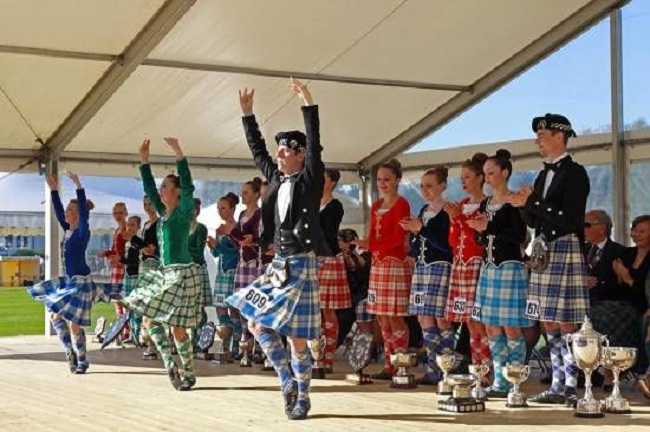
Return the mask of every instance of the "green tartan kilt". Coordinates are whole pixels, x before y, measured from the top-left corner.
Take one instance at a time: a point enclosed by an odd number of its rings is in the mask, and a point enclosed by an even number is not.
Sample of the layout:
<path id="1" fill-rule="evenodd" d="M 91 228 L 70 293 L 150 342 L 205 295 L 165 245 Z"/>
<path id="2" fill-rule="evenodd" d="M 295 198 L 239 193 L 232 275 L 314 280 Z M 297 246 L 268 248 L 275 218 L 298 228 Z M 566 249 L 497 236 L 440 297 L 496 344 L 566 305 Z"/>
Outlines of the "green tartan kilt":
<path id="1" fill-rule="evenodd" d="M 174 327 L 191 328 L 196 327 L 201 319 L 201 302 L 203 277 L 200 270 L 200 266 L 193 264 L 176 264 L 168 266 L 161 266 L 156 269 L 149 269 L 140 275 L 132 293 L 123 299 L 124 305 L 134 311 L 157 322 L 167 324 Z"/>

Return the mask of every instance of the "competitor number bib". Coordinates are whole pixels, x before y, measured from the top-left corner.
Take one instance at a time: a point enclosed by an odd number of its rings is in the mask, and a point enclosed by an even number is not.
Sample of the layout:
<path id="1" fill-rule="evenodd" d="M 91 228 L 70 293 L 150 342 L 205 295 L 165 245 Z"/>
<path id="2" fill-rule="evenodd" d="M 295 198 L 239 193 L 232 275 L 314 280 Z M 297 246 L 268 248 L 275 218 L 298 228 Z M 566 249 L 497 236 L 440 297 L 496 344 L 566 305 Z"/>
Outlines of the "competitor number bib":
<path id="1" fill-rule="evenodd" d="M 526 308 L 525 315 L 530 318 L 537 319 L 541 318 L 540 317 L 540 304 L 539 300 L 532 300 L 528 299 L 526 304 Z"/>
<path id="2" fill-rule="evenodd" d="M 250 288 L 246 294 L 245 299 L 253 306 L 257 309 L 263 310 L 269 303 L 269 299 L 267 295 L 257 290 Z"/>
<path id="3" fill-rule="evenodd" d="M 417 291 L 419 292 L 415 292 L 411 295 L 413 296 L 412 302 L 414 306 L 424 306 L 425 304 L 425 292 L 421 291 Z"/>

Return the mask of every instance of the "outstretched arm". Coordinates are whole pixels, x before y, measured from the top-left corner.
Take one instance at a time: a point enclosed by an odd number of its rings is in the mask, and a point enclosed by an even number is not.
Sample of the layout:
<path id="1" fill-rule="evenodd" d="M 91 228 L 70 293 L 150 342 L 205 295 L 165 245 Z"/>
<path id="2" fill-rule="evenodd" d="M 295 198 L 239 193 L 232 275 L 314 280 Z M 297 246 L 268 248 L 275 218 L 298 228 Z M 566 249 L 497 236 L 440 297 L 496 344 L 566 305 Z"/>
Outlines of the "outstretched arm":
<path id="1" fill-rule="evenodd" d="M 268 152 L 265 141 L 261 133 L 255 116 L 253 112 L 254 92 L 253 88 L 250 92 L 246 87 L 243 91 L 239 89 L 239 100 L 243 115 L 242 120 L 247 141 L 255 162 L 257 166 L 267 180 L 271 181 L 278 172 L 278 167 Z"/>
<path id="2" fill-rule="evenodd" d="M 165 207 L 160 198 L 151 169 L 149 162 L 149 151 L 150 141 L 148 138 L 144 140 L 139 149 L 141 160 L 140 172 L 143 183 L 144 190 L 158 214 L 163 215 L 165 211 Z"/>
<path id="3" fill-rule="evenodd" d="M 52 176 L 46 177 L 46 181 L 50 189 L 51 193 L 52 202 L 56 218 L 63 230 L 69 230 L 69 224 L 65 220 L 65 211 L 63 207 L 58 189 L 58 175 L 50 175 Z"/>

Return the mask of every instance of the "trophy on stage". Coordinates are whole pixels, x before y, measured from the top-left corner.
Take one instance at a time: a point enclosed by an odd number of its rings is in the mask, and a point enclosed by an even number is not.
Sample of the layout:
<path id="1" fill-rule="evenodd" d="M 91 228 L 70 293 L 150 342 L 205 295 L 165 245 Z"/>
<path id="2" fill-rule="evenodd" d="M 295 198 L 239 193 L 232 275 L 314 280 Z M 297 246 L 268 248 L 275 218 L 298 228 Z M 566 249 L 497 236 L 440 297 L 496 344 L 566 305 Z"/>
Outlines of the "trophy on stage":
<path id="1" fill-rule="evenodd" d="M 323 364 L 325 344 L 326 343 L 325 336 L 323 335 L 317 339 L 309 340 L 308 345 L 310 349 L 312 357 L 314 361 L 312 369 L 312 379 L 325 379 L 325 369 Z"/>
<path id="2" fill-rule="evenodd" d="M 585 394 L 584 398 L 578 400 L 575 416 L 586 418 L 596 418 L 603 417 L 602 406 L 601 402 L 594 398 L 592 391 L 592 385 L 591 378 L 592 372 L 601 364 L 603 343 L 607 341 L 606 336 L 602 335 L 593 329 L 592 323 L 586 315 L 585 319 L 579 331 L 575 333 L 566 335 L 566 342 L 567 346 L 572 352 L 577 365 L 585 374 Z"/>
<path id="3" fill-rule="evenodd" d="M 513 384 L 513 389 L 508 393 L 506 406 L 510 408 L 527 407 L 526 395 L 520 391 L 520 385 L 528 379 L 530 373 L 530 369 L 528 365 L 523 365 L 519 363 L 515 363 L 511 364 L 508 364 L 502 368 L 502 374 L 507 381 Z"/>
<path id="4" fill-rule="evenodd" d="M 355 374 L 350 374 L 346 375 L 346 380 L 359 385 L 369 384 L 373 383 L 369 375 L 363 372 L 363 369 L 369 365 L 372 359 L 372 342 L 373 338 L 372 334 L 367 334 L 358 330 L 352 338 L 352 342 L 347 354 L 350 365 L 355 372 Z"/>
<path id="5" fill-rule="evenodd" d="M 436 363 L 443 372 L 443 378 L 438 384 L 438 395 L 452 395 L 452 386 L 448 379 L 450 371 L 457 367 L 459 362 L 454 353 L 450 353 L 442 354 L 437 355 L 436 359 Z"/>
<path id="6" fill-rule="evenodd" d="M 475 378 L 474 386 L 471 391 L 471 396 L 477 400 L 482 401 L 487 400 L 487 394 L 486 390 L 482 386 L 482 378 L 487 375 L 490 369 L 488 365 L 482 364 L 478 364 L 474 365 L 469 365 L 469 371 Z"/>
<path id="7" fill-rule="evenodd" d="M 408 373 L 407 368 L 417 366 L 417 355 L 413 353 L 398 353 L 396 354 L 391 354 L 390 359 L 393 366 L 397 368 L 397 371 L 392 378 L 390 385 L 391 388 L 402 388 L 409 389 L 417 387 L 417 383 L 413 374 Z"/>
<path id="8" fill-rule="evenodd" d="M 229 339 L 232 334 L 232 328 L 228 326 L 218 326 L 216 329 L 216 334 L 218 338 L 218 341 L 215 341 L 214 358 L 215 361 L 221 364 L 228 363 L 232 363 L 232 355 L 229 349 L 228 344 Z"/>
<path id="9" fill-rule="evenodd" d="M 252 337 L 247 340 L 240 341 L 240 349 L 242 356 L 240 360 L 240 367 L 252 367 L 251 354 L 254 342 L 254 340 Z"/>
<path id="10" fill-rule="evenodd" d="M 608 369 L 612 370 L 614 376 L 613 389 L 612 394 L 605 399 L 605 408 L 606 412 L 616 414 L 626 414 L 631 412 L 628 400 L 622 397 L 620 390 L 619 381 L 620 373 L 630 368 L 635 364 L 637 352 L 637 348 L 623 347 L 606 347 L 603 347 L 603 366 Z"/>
<path id="11" fill-rule="evenodd" d="M 468 374 L 451 374 L 447 378 L 453 387 L 452 396 L 446 400 L 442 400 L 438 401 L 438 408 L 443 411 L 461 413 L 480 412 L 485 411 L 485 403 L 472 397 L 470 388 L 476 379 L 474 375 Z"/>

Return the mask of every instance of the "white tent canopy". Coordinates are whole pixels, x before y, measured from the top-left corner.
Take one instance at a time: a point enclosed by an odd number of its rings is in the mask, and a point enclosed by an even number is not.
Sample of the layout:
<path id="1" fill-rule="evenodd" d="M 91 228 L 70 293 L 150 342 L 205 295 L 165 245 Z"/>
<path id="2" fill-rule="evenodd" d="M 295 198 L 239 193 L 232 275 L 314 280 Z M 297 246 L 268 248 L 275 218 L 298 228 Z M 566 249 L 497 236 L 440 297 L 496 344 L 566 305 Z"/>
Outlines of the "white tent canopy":
<path id="1" fill-rule="evenodd" d="M 0 169 L 12 170 L 40 155 L 59 154 L 63 163 L 83 173 L 132 175 L 136 148 L 145 133 L 156 142 L 151 151 L 160 156 L 168 155 L 159 138 L 169 135 L 179 136 L 199 178 L 243 178 L 249 176 L 252 165 L 241 127 L 236 89 L 246 86 L 256 88 L 255 110 L 268 140 L 279 130 L 302 127 L 298 101 L 290 94 L 286 78 L 291 74 L 309 81 L 320 108 L 325 161 L 348 171 L 346 180 L 355 179 L 356 163 L 369 167 L 402 151 L 606 15 L 624 0 L 500 0 L 486 1 L 406 0 L 311 1 L 217 0 L 60 0 L 5 0 L 0 18 Z M 155 159 L 160 163 L 169 163 L 170 159 Z"/>

